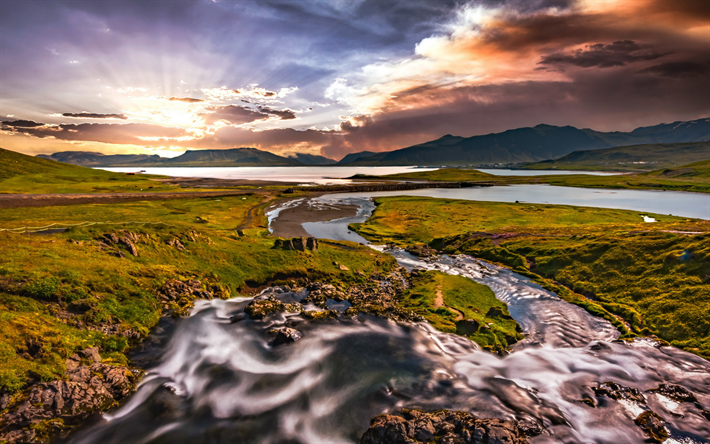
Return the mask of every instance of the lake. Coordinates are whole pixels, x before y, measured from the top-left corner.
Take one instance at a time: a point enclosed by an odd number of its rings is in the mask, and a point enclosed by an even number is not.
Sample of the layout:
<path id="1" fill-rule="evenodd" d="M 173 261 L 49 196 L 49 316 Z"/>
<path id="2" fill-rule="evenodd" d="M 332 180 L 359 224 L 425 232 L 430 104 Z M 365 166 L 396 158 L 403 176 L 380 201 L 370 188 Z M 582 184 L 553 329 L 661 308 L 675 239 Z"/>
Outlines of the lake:
<path id="1" fill-rule="evenodd" d="M 321 198 L 338 200 L 352 198 L 369 198 L 401 195 L 482 201 L 515 202 L 582 206 L 633 210 L 652 213 L 710 220 L 710 194 L 682 192 L 647 190 L 573 188 L 547 185 L 510 185 L 506 186 L 460 188 L 450 189 L 436 188 L 400 191 L 330 194 Z"/>
<path id="2" fill-rule="evenodd" d="M 220 167 L 209 168 L 193 167 L 130 167 L 101 168 L 113 172 L 134 172 L 145 169 L 146 174 L 151 174 L 178 177 L 191 177 L 229 179 L 241 179 L 322 184 L 343 184 L 353 182 L 348 178 L 357 174 L 378 175 L 384 175 L 411 172 L 431 171 L 439 168 L 425 168 L 406 166 L 392 166 L 376 167 L 364 166 L 360 167 L 340 166 L 306 166 L 302 167 Z M 608 175 L 617 173 L 584 172 L 580 171 L 556 171 L 489 169 L 482 169 L 478 171 L 498 175 L 526 176 L 572 174 Z"/>

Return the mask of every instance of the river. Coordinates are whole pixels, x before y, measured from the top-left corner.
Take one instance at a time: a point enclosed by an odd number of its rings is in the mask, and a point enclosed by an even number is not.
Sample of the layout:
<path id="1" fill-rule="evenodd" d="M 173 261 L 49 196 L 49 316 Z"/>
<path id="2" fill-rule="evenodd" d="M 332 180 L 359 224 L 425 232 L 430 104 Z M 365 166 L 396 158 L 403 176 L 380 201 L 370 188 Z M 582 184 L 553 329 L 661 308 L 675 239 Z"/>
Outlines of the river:
<path id="1" fill-rule="evenodd" d="M 260 321 L 246 320 L 242 314 L 251 297 L 198 302 L 191 317 L 180 320 L 163 349 L 160 361 L 148 371 L 138 390 L 125 405 L 75 436 L 72 443 L 265 443 L 357 443 L 374 415 L 405 408 L 465 410 L 484 418 L 516 419 L 541 425 L 546 432 L 529 440 L 532 444 L 557 443 L 642 444 L 646 438 L 633 419 L 649 408 L 661 416 L 670 437 L 665 444 L 710 443 L 710 424 L 700 409 L 710 407 L 710 362 L 692 354 L 645 339 L 628 342 L 617 341 L 618 332 L 610 323 L 566 302 L 522 276 L 464 255 L 422 260 L 398 249 L 388 250 L 404 267 L 430 269 L 461 275 L 489 286 L 523 328 L 526 337 L 504 358 L 485 352 L 465 338 L 435 331 L 427 323 L 407 324 L 366 316 L 327 322 L 306 322 L 296 314 L 277 314 Z M 270 346 L 266 331 L 283 324 L 296 325 L 304 339 L 286 346 Z M 609 381 L 638 390 L 643 398 L 615 400 L 595 394 L 592 388 Z M 682 386 L 696 394 L 699 403 L 680 403 L 651 390 L 664 383 Z M 327 223 L 330 239 L 349 238 L 347 218 Z M 367 198 L 347 196 L 348 203 L 361 203 L 360 219 L 368 217 L 374 206 Z M 306 293 L 277 293 L 285 303 L 301 299 Z"/>

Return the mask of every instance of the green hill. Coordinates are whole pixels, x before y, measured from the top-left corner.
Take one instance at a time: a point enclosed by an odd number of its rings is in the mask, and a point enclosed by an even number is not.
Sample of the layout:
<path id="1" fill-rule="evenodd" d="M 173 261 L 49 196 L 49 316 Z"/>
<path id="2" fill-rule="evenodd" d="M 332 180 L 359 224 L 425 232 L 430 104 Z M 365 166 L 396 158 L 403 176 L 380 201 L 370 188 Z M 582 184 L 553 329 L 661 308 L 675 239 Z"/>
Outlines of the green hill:
<path id="1" fill-rule="evenodd" d="M 664 179 L 687 180 L 693 181 L 704 180 L 710 180 L 710 160 L 704 160 L 702 161 L 693 163 L 674 168 L 652 171 L 643 175 L 647 176 L 651 176 Z"/>
<path id="2" fill-rule="evenodd" d="M 577 151 L 555 160 L 546 160 L 525 166 L 524 169 L 545 170 L 549 169 L 572 170 L 640 171 L 671 168 L 703 160 L 710 159 L 710 140 L 705 142 L 649 144 L 617 147 L 604 149 Z"/>
<path id="3" fill-rule="evenodd" d="M 162 176 L 130 175 L 83 167 L 35 157 L 0 148 L 0 193 L 86 193 L 99 192 L 176 191 L 175 186 L 151 180 Z"/>
<path id="4" fill-rule="evenodd" d="M 95 167 L 229 167 L 256 166 L 302 166 L 306 163 L 300 161 L 296 158 L 290 158 L 279 156 L 269 152 L 251 148 L 235 148 L 222 150 L 188 150 L 183 154 L 174 158 L 164 158 L 157 155 L 138 155 L 134 154 L 114 155 L 106 155 L 94 152 L 84 152 L 74 151 L 60 152 L 49 155 L 39 155 L 38 157 L 84 166 Z M 311 156 L 310 160 L 316 163 L 322 159 L 315 159 L 322 156 Z"/>

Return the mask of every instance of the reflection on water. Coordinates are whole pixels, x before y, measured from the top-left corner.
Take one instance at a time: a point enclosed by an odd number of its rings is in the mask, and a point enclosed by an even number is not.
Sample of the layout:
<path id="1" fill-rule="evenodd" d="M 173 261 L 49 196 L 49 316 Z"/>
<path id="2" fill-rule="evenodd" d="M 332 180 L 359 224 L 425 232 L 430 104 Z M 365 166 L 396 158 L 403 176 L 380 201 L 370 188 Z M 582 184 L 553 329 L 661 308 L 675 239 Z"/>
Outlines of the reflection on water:
<path id="1" fill-rule="evenodd" d="M 352 181 L 346 178 L 359 174 L 374 175 L 385 175 L 416 171 L 430 171 L 438 168 L 417 168 L 405 166 L 381 167 L 357 167 L 315 166 L 305 166 L 303 167 L 218 167 L 209 168 L 197 167 L 144 167 L 146 174 L 163 175 L 177 177 L 192 177 L 226 179 L 238 179 L 321 184 L 338 184 L 351 183 Z M 107 168 L 102 169 L 115 172 L 135 172 L 138 168 Z"/>

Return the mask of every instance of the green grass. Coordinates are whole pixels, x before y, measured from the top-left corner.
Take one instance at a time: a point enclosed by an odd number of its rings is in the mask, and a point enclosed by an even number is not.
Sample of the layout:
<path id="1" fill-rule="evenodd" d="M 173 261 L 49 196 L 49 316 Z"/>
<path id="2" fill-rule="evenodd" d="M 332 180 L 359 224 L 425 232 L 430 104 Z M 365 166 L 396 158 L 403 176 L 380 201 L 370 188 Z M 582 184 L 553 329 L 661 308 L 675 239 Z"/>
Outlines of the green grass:
<path id="1" fill-rule="evenodd" d="M 82 167 L 50 160 L 33 157 L 0 148 L 0 193 L 100 193 L 135 192 L 186 191 L 178 187 L 153 180 L 164 176 L 129 175 Z"/>
<path id="2" fill-rule="evenodd" d="M 407 292 L 402 302 L 402 306 L 422 316 L 438 330 L 450 333 L 456 333 L 467 337 L 487 349 L 498 352 L 504 350 L 522 338 L 517 322 L 510 317 L 506 304 L 498 300 L 490 288 L 464 277 L 450 275 L 435 271 L 427 271 L 413 278 L 413 285 Z M 444 306 L 436 307 L 437 292 L 443 296 Z M 458 318 L 476 321 L 469 324 L 468 330 Z"/>
<path id="3" fill-rule="evenodd" d="M 356 273 L 388 272 L 397 264 L 391 256 L 354 244 L 322 244 L 318 253 L 272 249 L 274 239 L 268 237 L 262 210 L 268 204 L 262 195 L 216 199 L 197 199 L 103 205 L 11 209 L 0 212 L 1 228 L 58 222 L 73 223 L 83 221 L 115 223 L 129 220 L 159 222 L 164 224 L 96 225 L 51 235 L 26 235 L 0 232 L 0 318 L 0 388 L 16 392 L 32 381 L 57 379 L 63 376 L 65 359 L 78 350 L 98 344 L 109 362 L 126 363 L 125 353 L 132 342 L 123 337 L 87 330 L 85 326 L 116 325 L 123 331 L 131 329 L 145 336 L 166 308 L 182 313 L 188 310 L 187 299 L 163 304 L 156 297 L 157 290 L 169 279 L 199 279 L 205 289 L 223 297 L 252 292 L 265 284 L 307 277 L 346 283 L 366 283 L 366 278 Z M 123 229 L 140 235 L 139 256 L 135 258 L 124 250 L 125 258 L 114 256 L 115 247 L 106 248 L 100 245 L 100 236 Z M 255 208 L 257 216 L 242 238 L 233 229 L 245 221 L 249 208 Z M 176 237 L 186 247 L 183 253 L 166 243 Z M 75 315 L 68 321 L 61 318 L 65 311 Z M 333 262 L 347 266 L 350 271 L 341 271 Z"/>
<path id="4" fill-rule="evenodd" d="M 694 142 L 692 143 L 679 143 L 649 144 L 617 147 L 605 149 L 577 151 L 560 158 L 552 160 L 547 160 L 527 165 L 523 169 L 548 170 L 546 169 L 604 171 L 619 171 L 636 172 L 672 168 L 710 158 L 710 142 Z"/>
<path id="5" fill-rule="evenodd" d="M 405 180 L 467 182 L 478 182 L 493 183 L 497 185 L 516 184 L 547 184 L 559 186 L 595 188 L 628 189 L 649 189 L 696 192 L 710 192 L 710 161 L 704 161 L 669 169 L 663 169 L 645 173 L 604 176 L 596 176 L 585 174 L 528 176 L 496 176 L 470 169 L 461 169 L 453 168 L 430 171 L 423 171 L 381 176 L 368 176 L 360 175 L 355 177 L 360 179 L 385 180 Z"/>
<path id="6" fill-rule="evenodd" d="M 364 224 L 353 224 L 353 228 L 366 238 L 383 243 L 390 242 L 404 246 L 413 242 L 424 242 L 449 253 L 464 253 L 509 266 L 516 271 L 531 277 L 569 302 L 580 305 L 615 324 L 626 337 L 637 335 L 655 335 L 677 346 L 710 358 L 710 222 L 655 215 L 660 222 L 652 224 L 639 223 L 639 212 L 561 206 L 535 205 L 443 200 L 413 197 L 377 198 L 377 207 L 372 217 Z M 703 234 L 684 234 L 669 232 L 686 230 Z M 619 321 L 623 318 L 629 327 Z"/>
<path id="7" fill-rule="evenodd" d="M 642 214 L 654 217 L 668 229 L 694 228 L 705 223 L 684 218 L 632 211 L 561 205 L 533 204 L 518 204 L 494 202 L 476 202 L 461 200 L 402 196 L 375 199 L 376 211 L 364 224 L 353 224 L 357 231 L 370 239 L 380 242 L 393 242 L 405 245 L 412 243 L 430 243 L 434 238 L 475 231 L 498 233 L 520 232 L 542 234 L 567 234 L 571 228 L 575 232 L 623 229 L 645 230 L 659 226 L 643 222 Z"/>

